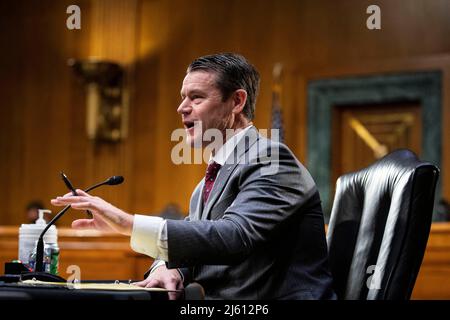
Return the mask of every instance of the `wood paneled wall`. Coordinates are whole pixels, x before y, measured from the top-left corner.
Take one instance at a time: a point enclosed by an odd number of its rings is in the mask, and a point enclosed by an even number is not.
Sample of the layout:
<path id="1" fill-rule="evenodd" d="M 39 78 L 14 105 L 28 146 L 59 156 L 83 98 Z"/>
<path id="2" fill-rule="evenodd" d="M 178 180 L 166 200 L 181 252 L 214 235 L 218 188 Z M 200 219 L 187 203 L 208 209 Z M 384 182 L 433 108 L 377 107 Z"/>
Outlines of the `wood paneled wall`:
<path id="1" fill-rule="evenodd" d="M 382 30 L 371 31 L 366 28 L 366 9 L 373 1 L 359 0 L 336 1 L 314 0 L 303 1 L 251 0 L 136 0 L 130 1 L 106 0 L 44 1 L 2 1 L 0 5 L 0 39 L 3 48 L 0 52 L 0 102 L 0 224 L 19 224 L 25 220 L 24 208 L 28 200 L 37 198 L 46 201 L 67 191 L 57 175 L 63 169 L 77 186 L 85 186 L 114 174 L 123 174 L 127 180 L 124 185 L 95 192 L 127 211 L 152 214 L 161 210 L 169 202 L 176 202 L 186 212 L 191 192 L 204 173 L 205 165 L 173 165 L 170 159 L 170 152 L 175 143 L 170 141 L 171 131 L 181 125 L 176 110 L 179 100 L 179 91 L 186 67 L 192 59 L 200 55 L 223 51 L 232 51 L 244 54 L 260 70 L 262 81 L 255 122 L 259 128 L 268 128 L 270 119 L 272 68 L 274 63 L 283 62 L 285 69 L 282 98 L 288 144 L 302 161 L 306 161 L 306 83 L 311 78 L 420 69 L 440 69 L 444 71 L 444 151 L 443 168 L 449 167 L 450 107 L 449 101 L 450 21 L 448 17 L 450 2 L 444 0 L 376 1 L 382 11 Z M 131 95 L 129 139 L 117 145 L 94 145 L 86 139 L 84 89 L 67 65 L 67 58 L 83 58 L 94 56 L 120 61 L 127 69 L 127 81 Z M 70 31 L 65 27 L 66 9 L 69 4 L 79 4 L 82 14 L 82 29 Z M 450 200 L 450 172 L 442 170 L 444 196 Z M 72 219 L 81 214 L 73 213 L 63 219 L 62 224 L 69 224 Z"/>

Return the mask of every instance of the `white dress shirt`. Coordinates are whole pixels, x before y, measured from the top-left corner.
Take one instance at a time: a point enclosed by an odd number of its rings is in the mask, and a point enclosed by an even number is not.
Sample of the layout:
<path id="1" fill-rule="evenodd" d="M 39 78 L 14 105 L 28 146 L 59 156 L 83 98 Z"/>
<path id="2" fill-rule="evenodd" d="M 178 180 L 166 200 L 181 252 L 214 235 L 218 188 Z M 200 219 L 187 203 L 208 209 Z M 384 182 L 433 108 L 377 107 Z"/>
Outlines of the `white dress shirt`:
<path id="1" fill-rule="evenodd" d="M 140 215 L 135 214 L 134 219 L 133 228 L 130 241 L 131 248 L 135 251 L 157 259 L 161 260 L 152 270 L 168 261 L 168 252 L 167 229 L 166 221 L 160 217 Z M 232 153 L 241 139 L 252 126 L 253 125 L 249 125 L 228 139 L 224 145 L 218 149 L 214 156 L 211 156 L 210 161 L 214 161 L 222 166 L 224 165 L 227 159 Z M 219 169 L 218 175 L 220 175 L 220 171 Z"/>

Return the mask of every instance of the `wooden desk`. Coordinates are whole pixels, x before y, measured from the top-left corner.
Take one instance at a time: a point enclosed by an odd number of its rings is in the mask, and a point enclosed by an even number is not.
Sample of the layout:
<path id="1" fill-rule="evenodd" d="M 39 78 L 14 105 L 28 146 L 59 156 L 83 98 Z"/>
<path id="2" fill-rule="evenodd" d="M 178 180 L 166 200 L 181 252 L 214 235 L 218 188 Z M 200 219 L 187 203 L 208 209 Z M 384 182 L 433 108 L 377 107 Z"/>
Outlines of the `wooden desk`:
<path id="1" fill-rule="evenodd" d="M 70 274 L 65 273 L 69 265 L 78 265 L 81 269 L 81 276 L 83 280 L 140 279 L 151 264 L 152 259 L 131 250 L 128 237 L 112 234 L 103 234 L 98 232 L 78 231 L 66 228 L 58 228 L 58 242 L 61 250 L 60 265 L 60 274 L 66 279 Z M 423 263 L 417 279 L 412 299 L 450 299 L 450 223 L 433 223 Z M 3 266 L 5 262 L 18 258 L 18 227 L 6 226 L 0 227 L 0 273 L 3 273 Z"/>
<path id="2" fill-rule="evenodd" d="M 58 228 L 58 244 L 60 248 L 60 265 L 59 269 L 60 275 L 64 278 L 68 278 L 72 273 L 66 273 L 67 268 L 72 265 L 76 265 L 80 267 L 82 280 L 113 280 L 142 279 L 145 272 L 149 267 L 153 260 L 147 256 L 136 253 L 130 248 L 129 237 L 113 234 L 102 233 L 94 231 L 77 231 L 70 228 Z M 10 226 L 0 226 L 0 273 L 3 274 L 4 270 L 4 263 L 18 258 L 18 227 Z"/>
<path id="3" fill-rule="evenodd" d="M 415 286 L 412 296 L 412 299 L 450 299 L 450 223 L 433 223 L 432 226 L 430 236 L 428 240 L 426 252 Z"/>

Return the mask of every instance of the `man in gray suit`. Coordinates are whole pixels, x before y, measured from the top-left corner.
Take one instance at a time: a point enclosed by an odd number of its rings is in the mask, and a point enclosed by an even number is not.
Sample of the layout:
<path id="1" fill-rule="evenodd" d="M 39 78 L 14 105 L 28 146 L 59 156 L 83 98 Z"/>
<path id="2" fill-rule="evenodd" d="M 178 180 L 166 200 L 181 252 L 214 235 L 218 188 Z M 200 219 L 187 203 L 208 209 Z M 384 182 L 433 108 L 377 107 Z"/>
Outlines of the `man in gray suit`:
<path id="1" fill-rule="evenodd" d="M 169 289 L 181 289 L 193 280 L 204 287 L 206 298 L 213 299 L 333 299 L 332 281 L 327 262 L 327 250 L 320 198 L 313 179 L 304 167 L 284 144 L 263 138 L 252 124 L 259 85 L 259 75 L 255 68 L 242 56 L 234 54 L 217 54 L 196 59 L 189 67 L 181 89 L 182 101 L 177 111 L 181 116 L 185 129 L 188 143 L 192 146 L 206 147 L 211 139 L 205 139 L 205 134 L 211 131 L 224 141 L 214 147 L 205 177 L 196 187 L 191 198 L 189 216 L 184 220 L 166 220 L 155 217 L 128 214 L 97 197 L 93 197 L 78 189 L 79 196 L 66 195 L 52 200 L 53 205 L 64 205 L 71 204 L 73 208 L 81 210 L 90 209 L 94 219 L 81 219 L 73 222 L 73 228 L 91 228 L 118 232 L 131 236 L 131 245 L 134 250 L 151 256 L 156 259 L 145 280 L 137 285 L 149 287 L 163 287 Z M 176 294 L 172 293 L 170 298 L 177 298 Z"/>

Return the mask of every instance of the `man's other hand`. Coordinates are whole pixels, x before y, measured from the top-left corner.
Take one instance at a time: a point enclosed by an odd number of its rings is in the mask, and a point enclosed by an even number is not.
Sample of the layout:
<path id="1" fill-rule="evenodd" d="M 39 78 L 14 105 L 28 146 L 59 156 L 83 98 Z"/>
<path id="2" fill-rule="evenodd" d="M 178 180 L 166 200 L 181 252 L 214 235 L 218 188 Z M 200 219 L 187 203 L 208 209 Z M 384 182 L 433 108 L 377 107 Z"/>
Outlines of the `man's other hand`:
<path id="1" fill-rule="evenodd" d="M 184 288 L 182 279 L 177 269 L 167 269 L 166 265 L 162 265 L 155 268 L 145 280 L 133 284 L 143 287 L 150 288 L 163 288 L 169 290 L 181 290 Z M 174 300 L 178 299 L 182 296 L 180 292 L 169 292 L 169 299 Z"/>
<path id="2" fill-rule="evenodd" d="M 131 235 L 133 226 L 134 216 L 126 213 L 113 205 L 98 197 L 89 195 L 90 194 L 78 189 L 76 191 L 78 195 L 74 196 L 70 193 L 68 193 L 62 197 L 58 197 L 51 200 L 51 204 L 55 206 L 62 206 L 71 205 L 72 208 L 78 210 L 90 210 L 93 215 L 93 219 L 79 219 L 72 222 L 72 227 L 76 229 L 92 229 L 107 232 L 115 232 L 127 235 Z"/>

